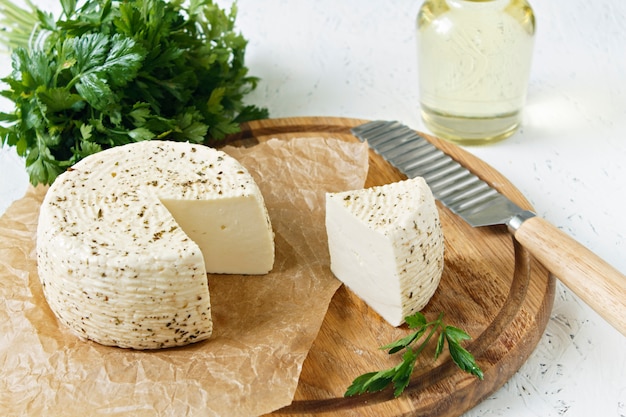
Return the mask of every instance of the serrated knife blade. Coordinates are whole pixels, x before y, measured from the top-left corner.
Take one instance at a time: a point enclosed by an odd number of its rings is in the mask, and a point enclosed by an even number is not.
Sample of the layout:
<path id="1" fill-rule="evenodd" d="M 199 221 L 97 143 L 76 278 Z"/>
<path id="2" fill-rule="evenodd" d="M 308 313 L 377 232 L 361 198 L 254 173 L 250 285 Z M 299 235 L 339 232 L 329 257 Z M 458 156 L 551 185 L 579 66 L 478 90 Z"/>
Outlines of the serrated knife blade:
<path id="1" fill-rule="evenodd" d="M 350 129 L 352 134 L 362 141 L 398 170 L 410 178 L 423 177 L 436 197 L 441 203 L 474 227 L 504 224 L 517 240 L 552 273 L 626 337 L 626 277 L 592 252 L 556 227 L 532 212 L 521 208 L 418 133 L 403 124 L 393 121 L 373 121 Z"/>

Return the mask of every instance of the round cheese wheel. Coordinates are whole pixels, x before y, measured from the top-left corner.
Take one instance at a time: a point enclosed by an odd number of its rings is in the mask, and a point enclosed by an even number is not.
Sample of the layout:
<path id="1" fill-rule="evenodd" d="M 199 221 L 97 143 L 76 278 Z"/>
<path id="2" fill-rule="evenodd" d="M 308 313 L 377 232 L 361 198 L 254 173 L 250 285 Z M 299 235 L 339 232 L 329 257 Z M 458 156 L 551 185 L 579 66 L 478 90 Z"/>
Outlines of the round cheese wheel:
<path id="1" fill-rule="evenodd" d="M 180 346 L 209 338 L 213 331 L 207 273 L 263 274 L 271 270 L 274 259 L 274 244 L 271 223 L 260 190 L 247 170 L 233 158 L 221 151 L 201 145 L 163 141 L 145 141 L 112 148 L 87 157 L 59 176 L 49 189 L 41 206 L 37 235 L 38 272 L 47 302 L 57 318 L 79 336 L 107 345 L 139 349 L 150 349 Z"/>

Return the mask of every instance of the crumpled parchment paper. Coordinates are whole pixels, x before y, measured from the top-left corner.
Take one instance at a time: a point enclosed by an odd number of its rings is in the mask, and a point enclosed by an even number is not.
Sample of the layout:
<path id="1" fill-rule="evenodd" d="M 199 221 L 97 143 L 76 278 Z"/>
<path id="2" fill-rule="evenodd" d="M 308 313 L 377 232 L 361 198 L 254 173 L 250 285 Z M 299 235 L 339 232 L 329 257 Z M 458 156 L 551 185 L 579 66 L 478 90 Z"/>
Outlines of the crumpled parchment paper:
<path id="1" fill-rule="evenodd" d="M 297 386 L 302 364 L 319 329 L 331 299 L 340 284 L 330 272 L 324 217 L 324 192 L 362 188 L 367 174 L 367 145 L 325 138 L 302 138 L 286 140 L 273 139 L 250 148 L 228 147 L 224 150 L 241 161 L 256 179 L 264 195 L 275 233 L 276 259 L 273 271 L 265 276 L 208 275 L 214 322 L 214 334 L 210 340 L 184 347 L 157 351 L 137 351 L 103 346 L 79 339 L 56 321 L 43 296 L 37 274 L 35 237 L 39 207 L 46 191 L 44 187 L 30 188 L 25 196 L 10 207 L 0 221 L 0 415 L 7 416 L 250 416 L 268 413 L 290 403 Z"/>

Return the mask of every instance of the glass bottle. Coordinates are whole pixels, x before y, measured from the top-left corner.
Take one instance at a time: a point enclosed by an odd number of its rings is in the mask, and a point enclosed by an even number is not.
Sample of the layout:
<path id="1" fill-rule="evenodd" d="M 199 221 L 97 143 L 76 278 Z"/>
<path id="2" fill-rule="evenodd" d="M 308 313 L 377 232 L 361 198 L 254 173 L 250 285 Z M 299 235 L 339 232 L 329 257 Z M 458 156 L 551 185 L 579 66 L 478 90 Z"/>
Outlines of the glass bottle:
<path id="1" fill-rule="evenodd" d="M 421 7 L 417 18 L 418 62 L 421 113 L 426 126 L 437 136 L 463 144 L 482 144 L 506 138 L 515 132 L 519 126 L 525 101 L 530 70 L 535 30 L 535 17 L 530 4 L 525 0 L 426 0 Z"/>

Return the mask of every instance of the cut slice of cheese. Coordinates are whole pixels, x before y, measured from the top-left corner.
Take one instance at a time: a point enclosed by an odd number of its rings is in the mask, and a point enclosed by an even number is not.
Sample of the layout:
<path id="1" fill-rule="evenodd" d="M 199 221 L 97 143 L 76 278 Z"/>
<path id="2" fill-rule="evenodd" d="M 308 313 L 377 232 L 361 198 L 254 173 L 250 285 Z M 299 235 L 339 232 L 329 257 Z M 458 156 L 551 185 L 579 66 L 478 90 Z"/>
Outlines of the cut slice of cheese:
<path id="1" fill-rule="evenodd" d="M 37 236 L 38 271 L 46 299 L 57 317 L 78 335 L 106 345 L 143 349 L 179 346 L 206 339 L 213 333 L 207 273 L 265 274 L 271 270 L 274 262 L 274 237 L 269 216 L 259 189 L 252 177 L 235 159 L 220 151 L 200 145 L 162 141 L 147 141 L 117 147 L 89 156 L 58 177 L 48 191 L 41 207 Z"/>
<path id="2" fill-rule="evenodd" d="M 332 271 L 334 275 L 393 326 L 400 326 L 406 317 L 422 309 L 429 301 L 439 284 L 444 264 L 444 241 L 437 208 L 431 191 L 422 178 L 415 178 L 386 185 L 359 190 L 326 194 L 326 224 Z"/>

